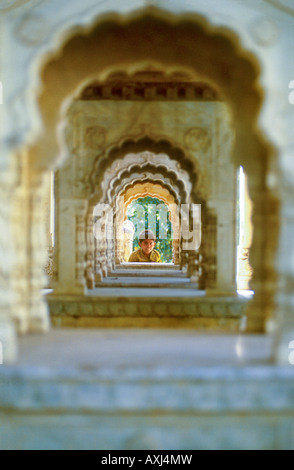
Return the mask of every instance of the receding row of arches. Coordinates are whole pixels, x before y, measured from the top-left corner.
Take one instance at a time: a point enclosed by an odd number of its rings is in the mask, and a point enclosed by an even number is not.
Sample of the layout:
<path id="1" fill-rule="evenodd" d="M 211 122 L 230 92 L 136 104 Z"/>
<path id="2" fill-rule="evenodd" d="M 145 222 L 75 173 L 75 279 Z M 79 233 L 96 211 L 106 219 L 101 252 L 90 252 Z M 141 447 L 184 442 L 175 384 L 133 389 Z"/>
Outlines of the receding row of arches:
<path id="1" fill-rule="evenodd" d="M 269 206 L 277 212 L 277 200 L 266 184 L 268 163 L 272 153 L 255 126 L 263 97 L 257 85 L 258 67 L 253 56 L 241 49 L 238 40 L 231 32 L 214 29 L 197 17 L 189 19 L 162 18 L 160 14 L 146 15 L 139 14 L 122 23 L 115 20 L 102 21 L 70 34 L 60 49 L 47 56 L 41 74 L 42 89 L 38 97 L 37 104 L 42 116 L 44 132 L 28 150 L 30 167 L 36 176 L 36 187 L 42 184 L 42 175 L 55 170 L 55 260 L 56 266 L 54 290 L 56 294 L 85 294 L 85 289 L 93 286 L 96 276 L 103 276 L 119 261 L 120 249 L 110 244 L 96 246 L 93 237 L 93 212 L 97 204 L 107 204 L 114 210 L 117 199 L 123 198 L 124 206 L 129 198 L 144 194 L 140 185 L 149 185 L 147 195 L 158 194 L 156 186 L 177 204 L 201 204 L 202 224 L 201 256 L 204 275 L 201 281 L 205 290 L 232 294 L 236 292 L 236 209 L 238 168 L 242 165 L 248 178 L 248 190 L 252 205 L 253 236 L 250 251 L 250 262 L 254 271 L 251 285 L 256 294 L 250 309 L 248 329 L 262 331 L 272 308 L 274 273 L 273 262 L 277 233 L 273 233 L 270 240 L 266 237 L 269 220 L 266 216 Z M 145 93 L 135 93 L 127 88 L 125 81 L 133 82 L 138 71 L 151 79 Z M 107 81 L 113 72 L 122 72 L 125 78 L 119 93 L 109 90 Z M 195 256 L 178 251 L 181 264 L 184 258 L 192 274 L 195 265 Z M 90 99 L 86 89 L 98 82 L 106 85 L 93 92 Z M 160 77 L 160 87 L 151 86 Z M 185 91 L 181 91 L 183 81 L 187 81 Z M 169 90 L 164 82 L 173 82 Z M 59 127 L 59 141 L 55 136 Z M 173 47 L 168 46 L 173 37 Z M 105 231 L 113 229 L 106 226 Z"/>

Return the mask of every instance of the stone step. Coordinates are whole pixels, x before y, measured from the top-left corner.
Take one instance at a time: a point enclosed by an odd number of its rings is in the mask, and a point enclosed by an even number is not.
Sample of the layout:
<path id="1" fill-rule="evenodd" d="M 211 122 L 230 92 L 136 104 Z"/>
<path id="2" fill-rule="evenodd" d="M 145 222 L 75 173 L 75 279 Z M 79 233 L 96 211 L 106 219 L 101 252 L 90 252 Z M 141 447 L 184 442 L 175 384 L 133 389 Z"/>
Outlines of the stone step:
<path id="1" fill-rule="evenodd" d="M 154 270 L 150 269 L 146 270 L 142 270 L 133 268 L 129 269 L 124 269 L 114 270 L 109 273 L 109 277 L 150 277 L 157 278 L 155 277 L 162 278 L 167 277 L 184 278 L 188 279 L 187 273 L 179 270 Z"/>
<path id="2" fill-rule="evenodd" d="M 172 270 L 181 271 L 181 269 L 179 265 L 175 265 L 174 263 L 157 263 L 149 262 L 151 263 L 145 262 L 141 263 L 137 262 L 127 262 L 129 263 L 125 263 L 117 264 L 115 267 L 116 270 L 127 269 L 129 270 L 134 269 L 138 269 L 149 270 L 147 269 L 156 270 Z"/>
<path id="3" fill-rule="evenodd" d="M 196 286 L 195 283 L 191 282 L 189 278 L 183 277 L 170 277 L 138 276 L 126 276 L 128 275 L 123 276 L 108 277 L 104 278 L 101 282 L 96 284 L 96 287 L 124 287 L 130 289 L 130 288 L 139 287 L 146 288 L 151 287 L 159 289 L 159 288 L 186 289 L 195 289 Z"/>
<path id="4" fill-rule="evenodd" d="M 239 295 L 228 297 L 224 296 L 218 297 L 212 297 L 206 296 L 204 291 L 181 288 L 176 289 L 164 288 L 156 289 L 147 287 L 143 288 L 106 287 L 93 289 L 86 296 L 72 295 L 58 295 L 51 293 L 47 297 L 51 318 L 53 325 L 62 327 L 66 326 L 95 327 L 152 327 L 191 328 L 210 328 L 223 331 L 240 331 L 244 320 L 245 310 L 250 299 Z"/>
<path id="5" fill-rule="evenodd" d="M 117 330 L 54 329 L 45 335 L 36 334 L 19 337 L 19 362 L 12 366 L 0 366 L 0 450 L 123 450 L 125 455 L 131 450 L 150 450 L 150 454 L 157 449 L 232 450 L 293 449 L 294 387 L 294 369 L 288 366 L 280 367 L 272 364 L 272 339 L 265 335 L 231 335 L 199 334 L 194 331 L 148 330 Z"/>

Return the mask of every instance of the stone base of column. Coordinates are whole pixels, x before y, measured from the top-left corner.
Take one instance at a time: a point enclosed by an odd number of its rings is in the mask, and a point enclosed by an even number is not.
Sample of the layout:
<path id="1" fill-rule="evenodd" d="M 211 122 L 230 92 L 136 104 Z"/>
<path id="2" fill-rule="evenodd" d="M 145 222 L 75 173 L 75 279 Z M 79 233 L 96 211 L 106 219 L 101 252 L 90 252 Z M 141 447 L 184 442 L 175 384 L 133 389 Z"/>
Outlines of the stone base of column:
<path id="1" fill-rule="evenodd" d="M 18 347 L 17 336 L 14 325 L 8 321 L 0 321 L 0 363 L 7 364 L 12 364 L 16 362 L 18 357 Z"/>
<path id="2" fill-rule="evenodd" d="M 47 333 L 50 329 L 50 316 L 49 309 L 47 303 L 43 299 L 30 308 L 30 313 L 28 327 L 28 332 L 33 333 Z"/>
<path id="3" fill-rule="evenodd" d="M 86 295 L 87 291 L 86 285 L 84 283 L 80 283 L 76 282 L 76 283 L 72 282 L 68 283 L 62 283 L 54 282 L 52 286 L 53 291 L 54 295 Z"/>
<path id="4" fill-rule="evenodd" d="M 228 289 L 222 288 L 222 289 L 215 287 L 217 288 L 209 288 L 205 289 L 206 296 L 211 297 L 235 297 L 238 295 L 236 291 L 236 289 L 226 288 Z"/>
<path id="5" fill-rule="evenodd" d="M 266 318 L 267 320 L 267 307 L 260 302 L 258 302 L 254 299 L 253 301 L 248 304 L 245 314 L 246 318 L 246 324 L 244 327 L 244 332 L 250 334 L 262 334 L 266 333 L 267 325 Z"/>
<path id="6" fill-rule="evenodd" d="M 239 250 L 238 263 L 238 278 L 237 283 L 238 289 L 243 290 L 251 289 L 250 288 L 250 282 L 252 278 L 253 272 L 252 268 L 249 263 L 249 248 L 240 248 Z"/>

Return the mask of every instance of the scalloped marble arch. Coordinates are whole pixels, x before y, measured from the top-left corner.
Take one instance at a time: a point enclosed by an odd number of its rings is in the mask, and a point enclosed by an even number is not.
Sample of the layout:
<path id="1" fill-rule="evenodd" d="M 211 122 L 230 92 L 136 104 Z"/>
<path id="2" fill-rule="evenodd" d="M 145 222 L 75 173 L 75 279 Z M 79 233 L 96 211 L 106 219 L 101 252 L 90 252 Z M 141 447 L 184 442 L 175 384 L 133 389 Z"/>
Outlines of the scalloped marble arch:
<path id="1" fill-rule="evenodd" d="M 91 77 L 105 77 L 113 70 L 121 69 L 132 71 L 142 67 L 146 64 L 152 64 L 168 70 L 175 69 L 185 70 L 196 78 L 205 81 L 214 88 L 228 105 L 232 113 L 235 126 L 235 145 L 232 157 L 236 167 L 242 165 L 248 176 L 249 192 L 253 205 L 253 237 L 250 255 L 250 261 L 254 271 L 251 287 L 255 290 L 255 296 L 249 307 L 247 328 L 253 331 L 263 331 L 266 319 L 270 316 L 273 308 L 276 285 L 275 259 L 278 237 L 278 223 L 272 224 L 273 217 L 278 221 L 278 213 L 279 201 L 278 196 L 267 184 L 267 171 L 274 163 L 275 156 L 274 150 L 258 126 L 258 119 L 263 99 L 263 94 L 258 82 L 260 72 L 258 60 L 253 54 L 243 49 L 235 32 L 227 28 L 219 28 L 209 23 L 205 17 L 194 14 L 178 16 L 163 10 L 146 8 L 125 16 L 114 14 L 100 17 L 90 24 L 69 30 L 55 50 L 43 57 L 43 66 L 40 75 L 40 93 L 37 99 L 37 105 L 40 111 L 45 132 L 30 149 L 30 160 L 33 168 L 40 171 L 55 168 L 62 163 L 66 148 L 63 142 L 58 142 L 56 134 L 57 123 L 64 125 L 67 104 L 72 100 L 79 87 Z M 271 229 L 271 239 L 266 235 Z M 106 51 L 111 46 L 111 54 Z M 58 94 L 55 86 L 58 82 Z M 60 110 L 63 116 L 60 121 Z M 272 216 L 266 217 L 270 211 Z"/>
<path id="2" fill-rule="evenodd" d="M 141 165 L 134 162 L 132 165 L 126 167 L 120 171 L 117 175 L 113 176 L 107 185 L 104 179 L 102 183 L 104 192 L 103 191 L 103 196 L 108 195 L 108 202 L 110 202 L 109 196 L 114 188 L 119 184 L 119 182 L 135 173 L 144 173 L 148 171 L 152 173 L 160 173 L 164 179 L 165 176 L 170 179 L 178 186 L 184 195 L 185 193 L 185 199 L 189 199 L 191 192 L 191 184 L 189 180 L 187 175 L 184 177 L 173 169 L 159 163 L 157 165 L 146 162 Z"/>
<path id="3" fill-rule="evenodd" d="M 155 179 L 164 181 L 166 179 L 170 185 L 174 185 L 183 203 L 189 201 L 189 193 L 186 188 L 181 179 L 176 173 L 167 169 L 161 165 L 155 166 L 147 164 L 141 167 L 138 165 L 134 165 L 127 169 L 118 176 L 120 177 L 114 177 L 111 181 L 106 193 L 107 195 L 107 202 L 111 203 L 113 197 L 117 192 L 116 188 L 120 188 L 134 179 L 140 179 L 148 177 L 151 179 Z"/>
<path id="4" fill-rule="evenodd" d="M 179 260 L 180 220 L 179 202 L 173 193 L 175 188 L 166 184 L 166 181 L 159 180 L 158 182 L 155 180 L 150 180 L 149 178 L 141 179 L 135 180 L 128 184 L 123 186 L 118 193 L 117 196 L 123 198 L 123 215 L 122 219 L 125 223 L 127 219 L 127 210 L 130 204 L 140 198 L 143 198 L 149 196 L 158 199 L 164 203 L 169 213 L 169 219 L 171 223 L 173 234 L 173 259 L 175 264 L 179 264 Z M 118 228 L 119 235 L 117 232 L 115 236 L 122 236 L 123 225 Z"/>
<path id="5" fill-rule="evenodd" d="M 118 145 L 111 148 L 102 157 L 97 157 L 91 174 L 89 178 L 92 186 L 92 191 L 97 193 L 98 197 L 104 198 L 106 190 L 109 186 L 111 180 L 114 176 L 118 178 L 121 173 L 128 167 L 142 165 L 149 163 L 155 166 L 160 162 L 160 166 L 165 166 L 168 171 L 172 171 L 178 175 L 183 181 L 186 187 L 186 190 L 190 197 L 193 188 L 196 192 L 196 187 L 198 178 L 197 169 L 197 163 L 195 159 L 189 159 L 181 148 L 171 143 L 169 139 L 152 139 L 148 137 L 142 137 L 137 140 L 131 139 L 125 139 Z M 99 195 L 99 189 L 101 183 L 102 193 Z"/>
<path id="6" fill-rule="evenodd" d="M 88 26 L 76 26 L 62 35 L 62 43 L 54 50 L 46 53 L 40 60 L 40 81 L 37 95 L 38 107 L 41 111 L 44 133 L 31 149 L 34 154 L 42 144 L 44 159 L 40 161 L 33 159 L 36 167 L 47 168 L 61 164 L 66 151 L 56 134 L 56 123 L 60 123 L 60 110 L 63 119 L 71 102 L 85 83 L 89 83 L 89 78 L 105 77 L 115 70 L 135 71 L 145 65 L 153 64 L 170 72 L 177 70 L 182 70 L 195 77 L 202 79 L 214 87 L 229 104 L 234 112 L 245 122 L 252 118 L 256 103 L 261 104 L 261 90 L 257 89 L 258 63 L 253 54 L 241 49 L 238 37 L 232 30 L 212 26 L 204 17 L 194 13 L 187 15 L 175 15 L 169 12 L 155 8 L 146 8 L 125 16 L 116 14 L 102 15 Z M 199 48 L 205 47 L 206 53 L 199 55 L 193 46 L 196 41 Z M 179 37 L 174 47 L 168 47 L 170 37 Z M 184 47 L 184 53 L 179 54 L 177 47 L 181 42 Z M 54 89 L 55 79 L 59 80 L 59 93 Z M 247 88 L 243 86 L 247 80 L 249 84 L 250 94 L 245 93 Z M 111 54 L 104 53 L 109 44 L 111 44 Z M 231 67 L 232 59 L 236 59 L 237 67 Z M 141 41 L 133 41 L 134 34 Z M 239 91 L 241 83 L 243 87 L 243 94 Z M 237 94 L 239 106 L 234 102 Z M 45 107 L 48 100 L 52 106 Z M 239 113 L 244 106 L 245 113 Z M 83 53 L 85 47 L 88 55 Z M 62 79 L 66 74 L 67 80 Z"/>
<path id="7" fill-rule="evenodd" d="M 118 194 L 124 198 L 124 202 L 125 212 L 126 213 L 128 206 L 135 200 L 142 197 L 143 198 L 147 196 L 160 199 L 168 206 L 171 204 L 176 204 L 177 200 L 170 190 L 170 189 L 159 183 L 152 182 L 148 180 L 136 182 L 123 188 L 122 192 Z"/>
<path id="8" fill-rule="evenodd" d="M 126 219 L 128 206 L 133 202 L 139 198 L 143 198 L 148 196 L 159 199 L 167 206 L 170 213 L 169 218 L 171 222 L 174 231 L 174 235 L 175 239 L 179 237 L 179 219 L 178 202 L 175 197 L 172 193 L 171 188 L 166 187 L 160 183 L 156 183 L 146 180 L 145 182 L 143 181 L 135 182 L 130 186 L 124 189 L 120 194 L 124 199 L 124 220 Z"/>
<path id="9" fill-rule="evenodd" d="M 182 199 L 179 189 L 175 186 L 175 182 L 160 174 L 139 173 L 130 175 L 130 177 L 119 182 L 119 184 L 109 196 L 109 204 L 112 206 L 114 215 L 116 214 L 116 198 L 124 197 L 128 192 L 131 192 L 132 188 L 137 187 L 138 190 L 146 184 L 152 185 L 153 188 L 160 187 L 162 191 L 145 194 L 154 197 L 163 198 L 159 196 L 163 190 L 165 192 L 169 195 L 165 197 L 164 202 L 167 204 L 176 204 L 185 203 L 186 199 Z M 98 202 L 96 198 L 89 199 L 87 214 L 90 216 L 93 212 L 94 208 Z M 145 192 L 138 193 L 133 197 L 136 199 L 140 197 L 144 197 Z M 124 202 L 124 216 L 126 212 L 126 208 L 129 203 Z"/>
<path id="10" fill-rule="evenodd" d="M 114 198 L 121 196 L 127 189 L 132 187 L 132 186 L 136 185 L 140 182 L 148 182 L 154 184 L 160 185 L 162 188 L 166 188 L 172 196 L 172 197 L 177 203 L 181 203 L 182 200 L 178 190 L 172 180 L 165 178 L 164 182 L 160 174 L 142 173 L 144 174 L 139 174 L 131 175 L 130 178 L 127 178 L 120 182 L 115 191 L 111 197 L 111 204 L 116 199 Z M 136 197 L 142 197 L 140 194 Z"/>

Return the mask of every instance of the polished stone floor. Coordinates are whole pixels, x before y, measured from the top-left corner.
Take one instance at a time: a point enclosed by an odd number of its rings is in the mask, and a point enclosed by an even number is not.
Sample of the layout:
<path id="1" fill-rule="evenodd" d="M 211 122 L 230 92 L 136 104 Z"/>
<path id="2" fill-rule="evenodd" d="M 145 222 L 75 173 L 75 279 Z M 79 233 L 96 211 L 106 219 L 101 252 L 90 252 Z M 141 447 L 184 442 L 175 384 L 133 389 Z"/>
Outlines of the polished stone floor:
<path id="1" fill-rule="evenodd" d="M 270 337 L 263 335 L 219 334 L 209 333 L 204 334 L 193 330 L 153 329 L 53 329 L 47 334 L 41 335 L 30 335 L 19 338 L 19 365 L 42 366 L 57 368 L 67 367 L 71 366 L 85 368 L 118 367 L 163 367 L 171 370 L 176 367 L 213 366 L 269 363 L 271 359 L 272 342 Z"/>

